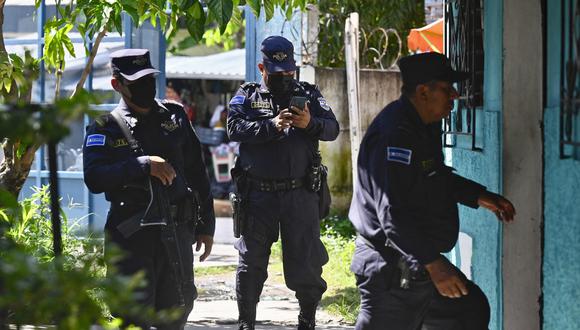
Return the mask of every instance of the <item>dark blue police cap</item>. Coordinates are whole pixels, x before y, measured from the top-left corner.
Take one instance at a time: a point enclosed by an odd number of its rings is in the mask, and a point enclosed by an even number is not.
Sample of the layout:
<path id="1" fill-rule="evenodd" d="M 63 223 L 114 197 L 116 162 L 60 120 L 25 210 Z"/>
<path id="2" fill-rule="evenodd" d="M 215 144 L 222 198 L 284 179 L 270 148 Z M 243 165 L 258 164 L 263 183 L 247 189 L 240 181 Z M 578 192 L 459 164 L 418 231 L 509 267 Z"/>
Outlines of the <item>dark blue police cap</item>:
<path id="1" fill-rule="evenodd" d="M 150 58 L 149 50 L 145 49 L 121 49 L 110 54 L 112 70 L 114 74 L 119 74 L 126 79 L 130 81 L 133 81 L 147 75 L 160 73 L 160 71 L 154 68 L 151 63 Z"/>
<path id="2" fill-rule="evenodd" d="M 439 81 L 456 82 L 468 79 L 469 74 L 465 72 L 456 71 L 451 67 L 451 63 L 447 57 L 442 54 L 434 52 L 428 52 L 408 56 L 401 58 L 398 62 L 402 77 L 403 84 L 409 86 L 414 86 L 432 81 Z"/>
<path id="3" fill-rule="evenodd" d="M 294 58 L 294 48 L 292 42 L 281 36 L 270 36 L 263 40 L 261 46 L 261 50 L 263 57 L 263 63 L 266 68 L 267 72 L 271 73 L 287 71 L 296 71 L 296 66 Z"/>

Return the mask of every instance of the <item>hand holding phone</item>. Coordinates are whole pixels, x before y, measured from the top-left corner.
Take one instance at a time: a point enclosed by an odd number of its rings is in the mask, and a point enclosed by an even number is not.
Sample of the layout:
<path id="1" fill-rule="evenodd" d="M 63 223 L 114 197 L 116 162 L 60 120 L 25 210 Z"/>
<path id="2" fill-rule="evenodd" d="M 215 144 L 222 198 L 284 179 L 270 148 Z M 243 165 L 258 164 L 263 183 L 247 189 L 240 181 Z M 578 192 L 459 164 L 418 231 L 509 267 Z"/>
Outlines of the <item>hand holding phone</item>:
<path id="1" fill-rule="evenodd" d="M 299 96 L 295 96 L 290 100 L 289 111 L 294 114 L 292 116 L 292 126 L 299 128 L 306 128 L 309 123 L 311 118 L 310 113 L 307 109 L 308 109 L 308 98 Z"/>
<path id="2" fill-rule="evenodd" d="M 289 109 L 292 113 L 297 114 L 293 107 L 297 108 L 301 111 L 303 111 L 305 107 L 307 102 L 308 102 L 308 98 L 300 96 L 293 96 L 291 100 L 290 99 Z"/>

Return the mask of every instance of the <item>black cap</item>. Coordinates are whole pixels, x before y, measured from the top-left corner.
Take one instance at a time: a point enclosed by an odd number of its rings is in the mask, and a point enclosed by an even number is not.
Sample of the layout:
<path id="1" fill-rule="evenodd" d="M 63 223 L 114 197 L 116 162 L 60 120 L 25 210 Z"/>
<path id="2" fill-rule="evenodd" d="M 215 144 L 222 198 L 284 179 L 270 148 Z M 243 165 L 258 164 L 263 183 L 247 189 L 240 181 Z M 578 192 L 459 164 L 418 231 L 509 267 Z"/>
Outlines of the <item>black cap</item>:
<path id="1" fill-rule="evenodd" d="M 270 36 L 263 40 L 261 46 L 261 50 L 263 57 L 263 63 L 269 73 L 288 71 L 296 71 L 296 66 L 294 58 L 294 48 L 292 42 L 281 36 Z"/>
<path id="2" fill-rule="evenodd" d="M 469 78 L 469 74 L 465 72 L 454 71 L 448 58 L 442 54 L 434 52 L 427 52 L 408 56 L 401 58 L 398 62 L 402 77 L 403 84 L 409 86 L 414 86 L 432 81 L 439 81 L 456 82 L 465 80 Z"/>
<path id="3" fill-rule="evenodd" d="M 114 74 L 119 74 L 126 79 L 130 81 L 133 81 L 147 75 L 160 73 L 160 71 L 154 68 L 151 63 L 150 58 L 149 50 L 145 49 L 121 49 L 110 54 L 112 70 Z"/>

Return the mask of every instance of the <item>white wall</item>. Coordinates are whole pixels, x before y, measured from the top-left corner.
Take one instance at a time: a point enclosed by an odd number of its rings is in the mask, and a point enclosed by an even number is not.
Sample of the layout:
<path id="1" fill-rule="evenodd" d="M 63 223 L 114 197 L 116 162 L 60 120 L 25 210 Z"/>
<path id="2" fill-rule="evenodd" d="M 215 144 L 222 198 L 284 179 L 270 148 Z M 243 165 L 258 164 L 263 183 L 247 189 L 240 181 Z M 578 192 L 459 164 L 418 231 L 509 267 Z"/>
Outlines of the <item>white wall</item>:
<path id="1" fill-rule="evenodd" d="M 541 292 L 540 276 L 541 272 L 541 233 L 543 200 L 542 195 L 542 159 L 543 149 L 541 129 L 543 105 L 542 100 L 543 90 L 542 17 L 540 1 L 518 0 L 504 0 L 503 31 L 504 62 L 503 67 L 503 122 L 502 131 L 503 149 L 502 158 L 503 180 L 503 193 L 516 205 L 517 215 L 515 223 L 503 226 L 503 307 L 504 329 L 517 330 L 529 330 L 540 329 L 539 308 L 539 300 Z"/>

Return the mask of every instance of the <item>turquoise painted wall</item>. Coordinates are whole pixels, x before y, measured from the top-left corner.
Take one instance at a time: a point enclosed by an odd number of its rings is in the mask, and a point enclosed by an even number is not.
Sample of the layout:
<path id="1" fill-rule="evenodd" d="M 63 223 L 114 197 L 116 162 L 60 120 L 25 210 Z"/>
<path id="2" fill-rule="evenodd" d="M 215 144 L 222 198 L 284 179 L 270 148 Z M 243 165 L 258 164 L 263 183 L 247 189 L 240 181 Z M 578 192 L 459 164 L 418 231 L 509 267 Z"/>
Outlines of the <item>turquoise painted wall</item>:
<path id="1" fill-rule="evenodd" d="M 580 285 L 578 281 L 580 272 L 580 213 L 578 206 L 580 199 L 580 160 L 567 159 L 563 160 L 559 158 L 559 134 L 560 84 L 561 24 L 560 1 L 552 1 L 548 7 L 547 28 L 547 80 L 546 107 L 544 115 L 544 180 L 545 184 L 544 205 L 544 248 L 543 271 L 543 330 L 577 330 L 580 326 Z"/>
<path id="2" fill-rule="evenodd" d="M 490 0 L 485 2 L 484 11 L 484 49 L 485 53 L 484 74 L 484 108 L 478 111 L 478 121 L 482 124 L 477 131 L 478 138 L 484 151 L 472 151 L 461 146 L 469 145 L 470 141 L 458 141 L 458 147 L 452 149 L 452 164 L 459 174 L 483 184 L 490 190 L 496 192 L 501 190 L 501 121 L 503 65 L 502 61 L 503 29 L 503 2 L 499 0 Z M 461 231 L 473 237 L 472 274 L 474 282 L 479 285 L 488 297 L 491 307 L 491 316 L 490 329 L 498 330 L 502 328 L 501 252 L 501 228 L 499 223 L 492 214 L 481 209 L 475 210 L 462 206 L 460 210 L 461 224 Z"/>

